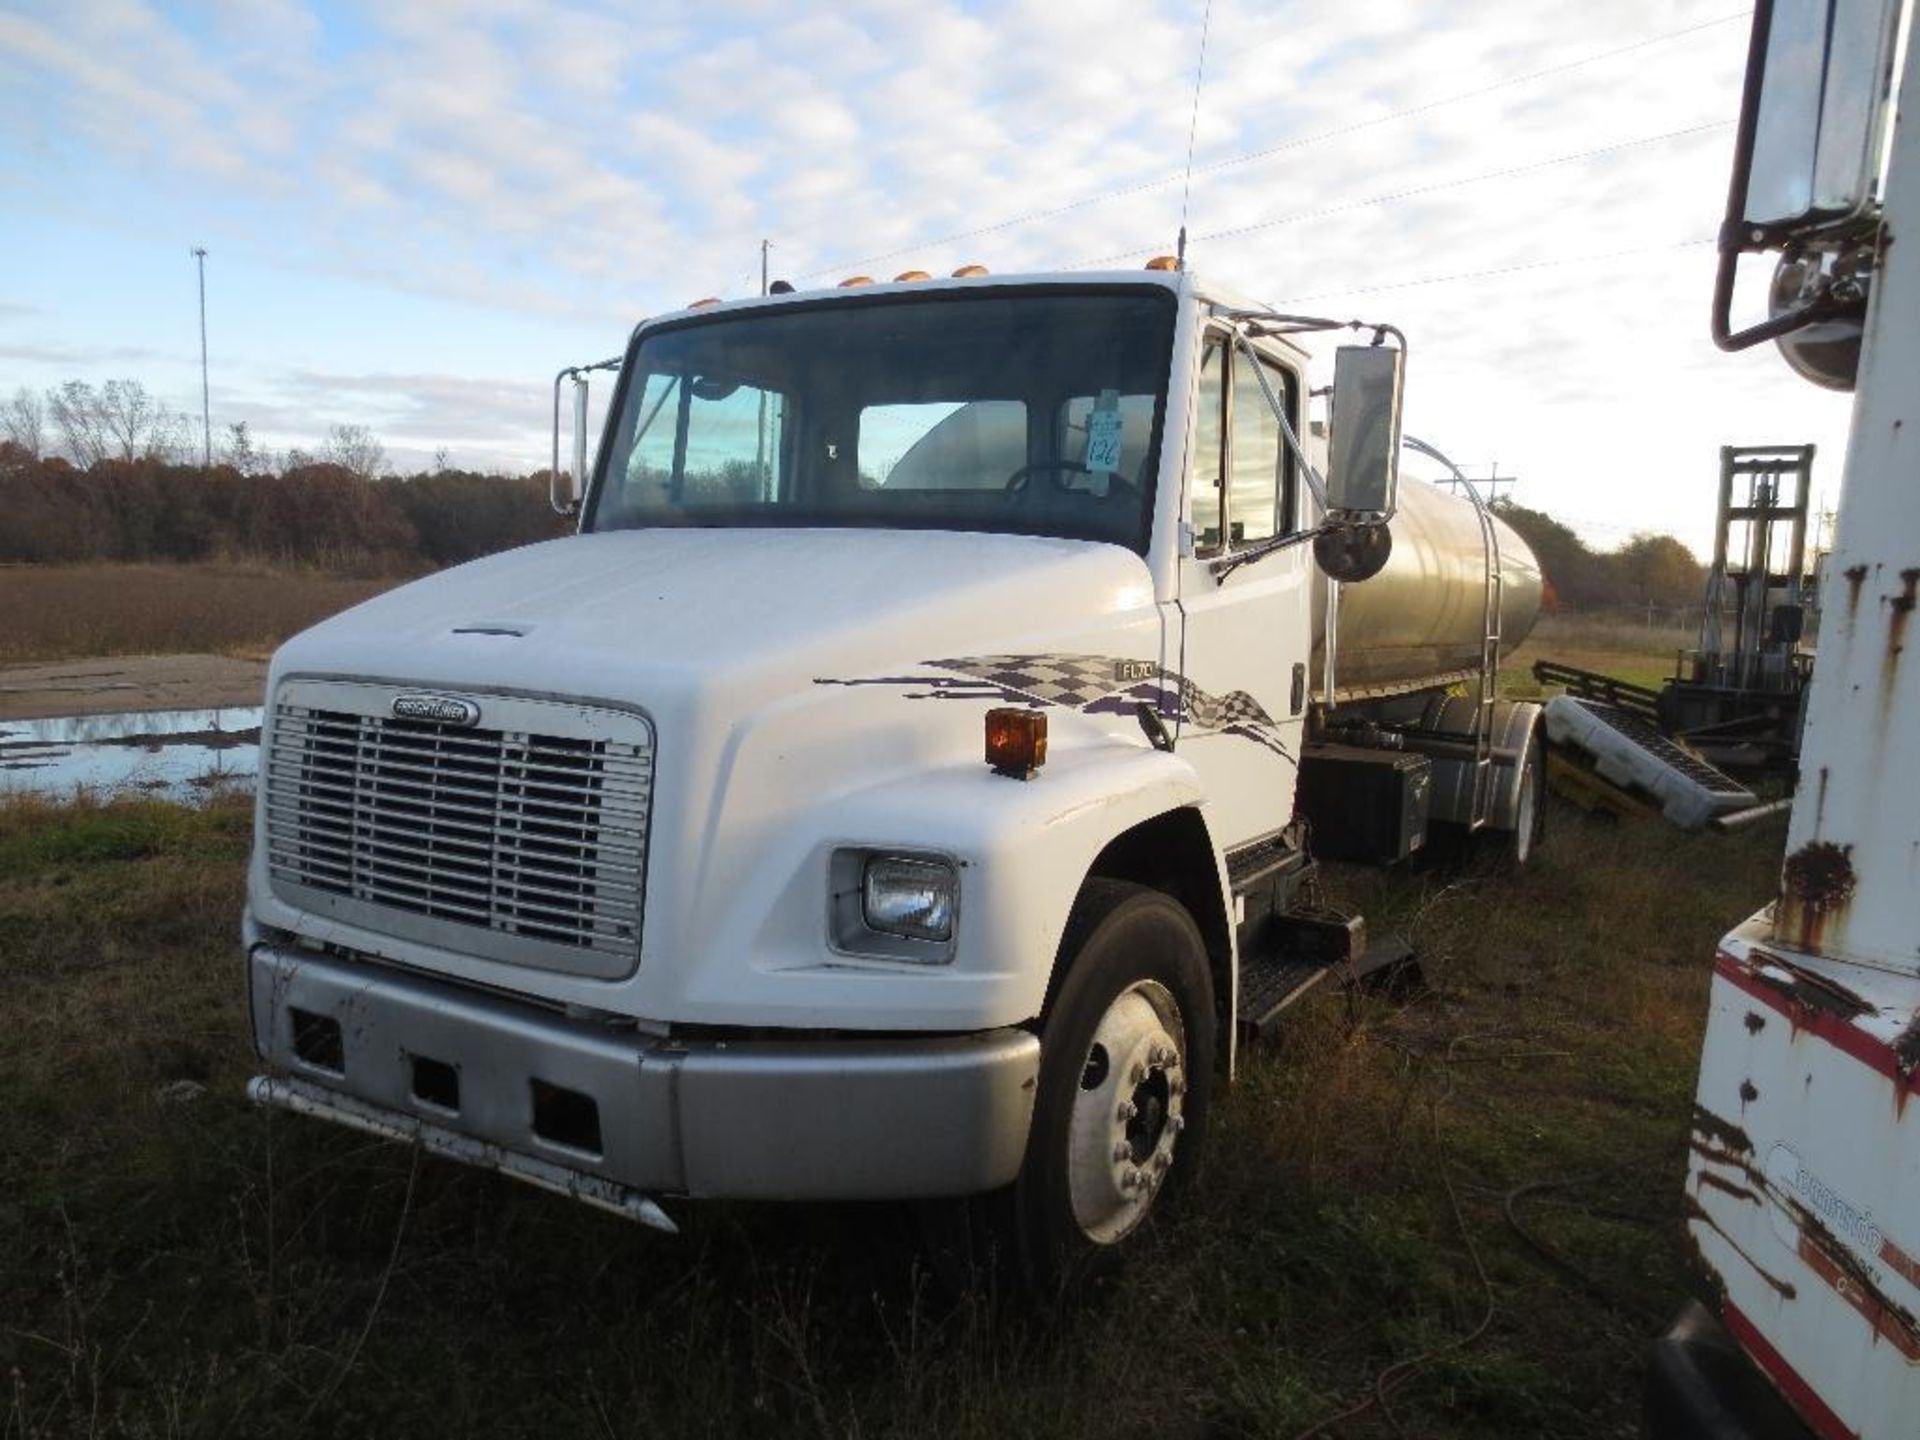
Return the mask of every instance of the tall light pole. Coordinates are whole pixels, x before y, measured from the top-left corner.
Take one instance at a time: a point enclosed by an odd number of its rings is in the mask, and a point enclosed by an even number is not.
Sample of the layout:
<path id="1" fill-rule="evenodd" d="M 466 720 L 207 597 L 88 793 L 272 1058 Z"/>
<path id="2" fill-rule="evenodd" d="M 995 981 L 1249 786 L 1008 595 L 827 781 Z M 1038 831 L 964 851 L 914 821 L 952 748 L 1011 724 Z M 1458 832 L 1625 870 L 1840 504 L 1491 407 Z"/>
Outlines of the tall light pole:
<path id="1" fill-rule="evenodd" d="M 199 287 L 199 307 L 203 393 L 203 469 L 211 469 L 210 412 L 209 400 L 205 292 L 205 261 L 208 251 L 203 247 L 196 247 L 191 251 L 197 262 Z"/>

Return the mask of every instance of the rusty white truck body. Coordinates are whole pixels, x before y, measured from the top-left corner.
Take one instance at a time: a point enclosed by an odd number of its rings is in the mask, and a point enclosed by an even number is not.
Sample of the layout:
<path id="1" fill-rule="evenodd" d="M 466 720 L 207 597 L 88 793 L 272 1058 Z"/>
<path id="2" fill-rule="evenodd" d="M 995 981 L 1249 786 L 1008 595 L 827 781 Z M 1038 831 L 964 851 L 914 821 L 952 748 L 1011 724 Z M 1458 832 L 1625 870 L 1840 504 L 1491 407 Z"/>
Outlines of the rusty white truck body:
<path id="1" fill-rule="evenodd" d="M 1871 289 L 1858 324 L 1857 391 L 1833 552 L 1828 558 L 1816 663 L 1780 888 L 1775 902 L 1724 937 L 1715 960 L 1687 1180 L 1688 1238 L 1706 1286 L 1707 1315 L 1692 1313 L 1656 1353 L 1650 1408 L 1658 1434 L 1909 1438 L 1920 1433 L 1920 804 L 1920 658 L 1912 625 L 1920 572 L 1920 146 L 1920 70 L 1909 56 L 1898 89 L 1881 210 L 1855 233 L 1872 258 Z M 1866 6 L 1835 20 L 1832 35 L 1885 45 L 1872 82 L 1840 93 L 1847 105 L 1866 108 L 1895 51 L 1897 7 L 1871 17 Z M 1756 16 L 1755 53 L 1780 52 L 1797 24 L 1820 36 L 1825 7 L 1763 4 Z M 1745 1378 L 1756 1370 L 1769 1384 L 1758 1394 Z"/>

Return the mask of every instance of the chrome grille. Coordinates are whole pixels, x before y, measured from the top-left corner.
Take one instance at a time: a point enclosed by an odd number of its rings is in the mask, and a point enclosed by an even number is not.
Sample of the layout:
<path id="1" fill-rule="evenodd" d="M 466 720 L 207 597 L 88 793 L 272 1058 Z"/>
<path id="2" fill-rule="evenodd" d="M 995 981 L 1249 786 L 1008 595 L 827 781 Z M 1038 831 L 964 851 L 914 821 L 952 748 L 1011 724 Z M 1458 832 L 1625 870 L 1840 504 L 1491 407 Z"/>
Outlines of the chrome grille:
<path id="1" fill-rule="evenodd" d="M 602 711 L 600 723 L 574 725 L 578 735 L 467 727 L 365 712 L 387 698 L 376 692 L 372 704 L 346 709 L 284 702 L 274 707 L 264 786 L 264 825 L 269 873 L 296 904 L 334 896 L 333 913 L 394 932 L 458 945 L 452 937 L 421 932 L 420 920 L 483 928 L 497 943 L 470 947 L 502 959 L 603 974 L 615 956 L 629 969 L 637 954 L 652 769 L 652 737 L 643 724 Z M 521 701 L 488 706 L 497 709 L 579 716 L 596 712 Z"/>

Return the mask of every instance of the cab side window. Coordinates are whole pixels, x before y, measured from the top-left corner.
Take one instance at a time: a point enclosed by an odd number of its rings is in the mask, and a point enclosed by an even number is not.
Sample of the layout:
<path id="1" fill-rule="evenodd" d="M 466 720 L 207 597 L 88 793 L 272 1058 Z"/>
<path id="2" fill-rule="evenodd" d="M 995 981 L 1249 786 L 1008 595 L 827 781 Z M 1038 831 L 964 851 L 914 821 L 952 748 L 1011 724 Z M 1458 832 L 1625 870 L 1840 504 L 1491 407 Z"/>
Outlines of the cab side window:
<path id="1" fill-rule="evenodd" d="M 1256 362 L 1221 337 L 1210 339 L 1203 350 L 1196 400 L 1189 482 L 1190 512 L 1197 556 L 1208 557 L 1290 533 L 1297 527 L 1293 463 L 1278 419 L 1260 383 L 1260 375 L 1298 427 L 1298 385 L 1292 373 L 1264 359 Z"/>
<path id="2" fill-rule="evenodd" d="M 1204 556 L 1220 552 L 1222 544 L 1225 417 L 1226 390 L 1223 381 L 1226 359 L 1224 346 L 1217 338 L 1205 344 L 1195 404 L 1194 441 L 1191 453 L 1189 483 L 1191 521 L 1197 554 Z"/>
<path id="3" fill-rule="evenodd" d="M 1253 362 L 1238 349 L 1232 355 L 1231 437 L 1227 503 L 1230 543 L 1235 547 L 1257 543 L 1286 532 L 1289 526 L 1287 500 L 1288 460 L 1279 422 L 1263 390 Z M 1291 411 L 1291 397 L 1287 377 L 1279 368 L 1263 363 L 1259 366 L 1276 398 Z"/>

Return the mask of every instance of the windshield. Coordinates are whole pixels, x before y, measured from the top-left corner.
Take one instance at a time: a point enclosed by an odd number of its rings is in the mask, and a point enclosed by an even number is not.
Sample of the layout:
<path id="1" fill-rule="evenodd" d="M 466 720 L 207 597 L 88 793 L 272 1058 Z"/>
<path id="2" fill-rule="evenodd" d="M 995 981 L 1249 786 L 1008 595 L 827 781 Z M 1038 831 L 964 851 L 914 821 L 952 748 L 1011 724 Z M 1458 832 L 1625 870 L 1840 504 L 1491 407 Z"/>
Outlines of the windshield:
<path id="1" fill-rule="evenodd" d="M 584 528 L 598 530 L 660 526 L 846 526 L 1004 531 L 1114 542 L 1146 551 L 1175 309 L 1170 294 L 1142 291 L 1038 291 L 877 297 L 693 320 L 646 334 L 632 363 Z"/>

